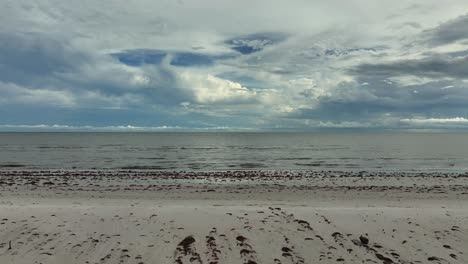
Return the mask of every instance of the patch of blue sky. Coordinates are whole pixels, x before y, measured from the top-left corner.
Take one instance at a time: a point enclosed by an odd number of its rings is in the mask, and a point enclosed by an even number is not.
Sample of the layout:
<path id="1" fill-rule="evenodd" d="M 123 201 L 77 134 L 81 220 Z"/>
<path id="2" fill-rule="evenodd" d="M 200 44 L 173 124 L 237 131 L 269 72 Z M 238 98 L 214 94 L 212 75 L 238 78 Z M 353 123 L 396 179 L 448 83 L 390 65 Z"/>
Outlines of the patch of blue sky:
<path id="1" fill-rule="evenodd" d="M 130 66 L 141 66 L 147 64 L 152 64 L 156 65 L 161 64 L 165 57 L 169 55 L 171 56 L 170 64 L 174 66 L 185 67 L 210 66 L 214 65 L 216 60 L 222 60 L 234 58 L 238 55 L 230 54 L 212 55 L 208 54 L 189 52 L 171 52 L 159 50 L 137 49 L 139 50 L 128 50 L 118 53 L 114 53 L 110 55 L 117 58 L 120 62 Z"/>
<path id="2" fill-rule="evenodd" d="M 242 54 L 246 55 L 257 52 L 262 50 L 268 46 L 277 44 L 286 40 L 287 39 L 287 35 L 283 33 L 273 32 L 268 32 L 264 33 L 258 33 L 242 36 L 231 38 L 223 42 L 228 45 L 232 49 Z"/>

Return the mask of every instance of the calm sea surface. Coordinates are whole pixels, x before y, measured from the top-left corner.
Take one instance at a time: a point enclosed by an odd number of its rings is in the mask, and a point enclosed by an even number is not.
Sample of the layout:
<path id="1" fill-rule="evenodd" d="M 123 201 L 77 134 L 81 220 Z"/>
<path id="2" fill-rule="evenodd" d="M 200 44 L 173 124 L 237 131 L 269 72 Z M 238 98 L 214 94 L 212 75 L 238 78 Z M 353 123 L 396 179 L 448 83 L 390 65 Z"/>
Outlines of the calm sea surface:
<path id="1" fill-rule="evenodd" d="M 130 169 L 163 170 L 214 171 L 233 170 L 369 170 L 428 171 L 468 171 L 468 134 L 456 133 L 0 133 L 0 169 Z"/>

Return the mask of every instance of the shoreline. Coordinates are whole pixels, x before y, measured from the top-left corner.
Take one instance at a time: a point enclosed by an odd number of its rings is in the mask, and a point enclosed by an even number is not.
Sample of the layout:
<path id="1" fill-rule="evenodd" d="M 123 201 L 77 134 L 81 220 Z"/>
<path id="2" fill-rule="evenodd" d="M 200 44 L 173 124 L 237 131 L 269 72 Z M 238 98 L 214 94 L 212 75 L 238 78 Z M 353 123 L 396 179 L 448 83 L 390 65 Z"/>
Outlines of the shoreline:
<path id="1" fill-rule="evenodd" d="M 215 173 L 219 174 L 234 173 L 284 173 L 309 174 L 315 174 L 319 173 L 323 174 L 334 173 L 356 174 L 360 173 L 373 174 L 409 174 L 425 174 L 434 175 L 438 174 L 463 175 L 468 175 L 468 169 L 431 169 L 427 168 L 423 169 L 414 169 L 376 168 L 353 168 L 355 167 L 335 168 L 331 167 L 329 168 L 323 167 L 319 169 L 313 169 L 313 167 L 306 169 L 263 169 L 254 167 L 250 168 L 215 169 L 211 170 L 189 169 L 183 169 L 179 170 L 171 169 L 151 168 L 151 166 L 135 166 L 115 168 L 51 168 L 29 167 L 29 165 L 13 165 L 0 165 L 0 173 L 13 172 L 49 172 L 53 173 L 58 172 L 95 172 L 118 173 L 124 172 L 129 173 L 142 173 L 165 174 L 188 173 L 202 174 L 207 173 Z"/>
<path id="2" fill-rule="evenodd" d="M 121 172 L 91 171 L 86 172 L 54 171 L 0 171 L 0 263 L 91 263 L 133 263 L 137 264 L 158 263 L 176 264 L 185 263 L 207 264 L 238 263 L 258 264 L 265 263 L 281 264 L 314 263 L 468 263 L 468 174 L 382 174 L 320 172 L 299 173 L 287 172 L 243 172 L 207 173 Z"/>

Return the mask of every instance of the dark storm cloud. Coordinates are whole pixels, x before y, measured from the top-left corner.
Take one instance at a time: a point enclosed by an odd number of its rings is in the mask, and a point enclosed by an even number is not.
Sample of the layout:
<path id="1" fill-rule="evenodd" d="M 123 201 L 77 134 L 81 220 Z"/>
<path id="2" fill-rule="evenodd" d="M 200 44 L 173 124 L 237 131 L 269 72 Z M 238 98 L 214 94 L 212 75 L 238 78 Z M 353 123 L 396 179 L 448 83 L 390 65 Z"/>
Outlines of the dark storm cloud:
<path id="1" fill-rule="evenodd" d="M 468 14 L 461 16 L 447 22 L 441 24 L 437 27 L 429 30 L 424 31 L 423 33 L 428 40 L 429 44 L 434 45 L 442 45 L 468 39 Z"/>
<path id="2" fill-rule="evenodd" d="M 462 16 L 453 20 L 446 22 L 435 28 L 424 31 L 416 37 L 415 41 L 406 46 L 418 51 L 424 57 L 417 59 L 399 59 L 392 58 L 391 62 L 362 63 L 350 68 L 346 71 L 354 77 L 357 83 L 365 83 L 366 85 L 350 85 L 346 88 L 342 87 L 336 90 L 333 96 L 321 98 L 319 107 L 315 109 L 304 110 L 300 112 L 304 117 L 312 116 L 316 117 L 325 116 L 331 120 L 354 120 L 367 120 L 383 118 L 387 115 L 402 118 L 410 118 L 414 116 L 423 116 L 427 118 L 436 118 L 467 115 L 468 111 L 465 106 L 468 98 L 467 84 L 462 80 L 468 78 L 468 50 L 447 51 L 438 53 L 432 50 L 424 51 L 429 46 L 435 46 L 449 44 L 468 38 L 468 16 Z M 416 78 L 416 84 L 405 84 L 404 78 Z"/>
<path id="3" fill-rule="evenodd" d="M 12 97 L 1 102 L 9 106 L 16 103 L 66 105 L 76 107 L 90 107 L 98 109 L 109 107 L 121 107 L 129 103 L 139 103 L 173 105 L 191 98 L 190 93 L 182 89 L 175 72 L 166 67 L 150 67 L 145 71 L 152 79 L 143 84 L 135 83 L 133 73 L 112 65 L 112 59 L 107 55 L 98 54 L 82 50 L 70 44 L 66 38 L 44 33 L 0 33 L 0 91 L 4 97 Z M 178 65 L 197 64 L 203 63 L 203 57 L 199 58 L 182 53 L 181 59 L 173 63 Z M 158 58 L 157 53 L 144 54 L 143 58 L 147 61 L 154 63 Z M 133 57 L 124 57 L 129 64 L 137 62 L 138 54 Z M 102 64 L 110 66 L 101 68 Z"/>
<path id="4" fill-rule="evenodd" d="M 438 78 L 448 77 L 459 78 L 468 78 L 468 57 L 462 57 L 462 58 L 443 55 L 434 55 L 434 56 L 416 60 L 403 60 L 391 63 L 362 64 L 353 69 L 350 70 L 350 73 L 361 76 L 379 76 L 383 78 L 404 75 L 410 75 L 431 77 Z"/>
<path id="5" fill-rule="evenodd" d="M 90 59 L 89 55 L 74 49 L 65 40 L 49 35 L 30 33 L 0 33 L 0 81 L 19 83 L 29 83 L 38 79 L 42 80 L 56 73 L 61 73 L 73 70 L 77 66 L 88 62 Z"/>
<path id="6" fill-rule="evenodd" d="M 369 121 L 380 122 L 396 117 L 401 118 L 410 118 L 414 116 L 437 117 L 463 116 L 468 114 L 468 109 L 465 107 L 468 100 L 468 91 L 465 83 L 448 80 L 444 81 L 435 81 L 427 83 L 415 85 L 400 85 L 390 82 L 385 82 L 377 77 L 359 78 L 360 83 L 366 83 L 365 85 L 349 82 L 344 82 L 340 84 L 333 94 L 319 97 L 319 103 L 314 107 L 303 107 L 288 116 L 291 118 L 317 120 L 323 120 L 337 122 L 346 122 L 355 121 L 364 123 Z"/>

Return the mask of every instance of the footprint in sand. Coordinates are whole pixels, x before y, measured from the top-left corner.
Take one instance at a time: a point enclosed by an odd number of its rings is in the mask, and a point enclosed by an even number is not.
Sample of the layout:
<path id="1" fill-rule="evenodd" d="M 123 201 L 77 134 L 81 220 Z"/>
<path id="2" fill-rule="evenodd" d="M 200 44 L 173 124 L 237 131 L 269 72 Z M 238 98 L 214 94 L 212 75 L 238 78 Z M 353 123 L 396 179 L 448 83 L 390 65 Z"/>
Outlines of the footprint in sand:
<path id="1" fill-rule="evenodd" d="M 296 252 L 290 248 L 285 246 L 283 246 L 281 250 L 281 256 L 285 259 L 284 263 L 297 264 L 302 264 L 305 262 L 303 258 Z"/>
<path id="2" fill-rule="evenodd" d="M 217 264 L 219 263 L 221 251 L 218 248 L 219 238 L 217 234 L 217 229 L 213 228 L 210 232 L 208 236 L 206 236 L 206 246 L 208 250 L 206 253 L 208 261 L 209 264 Z"/>
<path id="3" fill-rule="evenodd" d="M 248 243 L 248 239 L 242 236 L 238 236 L 236 237 L 237 245 L 240 249 L 240 255 L 242 259 L 244 264 L 257 264 L 257 262 L 256 251 L 252 249 L 252 246 Z"/>
<path id="4" fill-rule="evenodd" d="M 196 251 L 195 245 L 194 244 L 196 241 L 193 236 L 189 236 L 185 238 L 178 244 L 178 245 L 174 253 L 174 263 L 178 264 L 191 263 L 198 264 L 202 264 L 202 262 L 200 256 Z"/>

